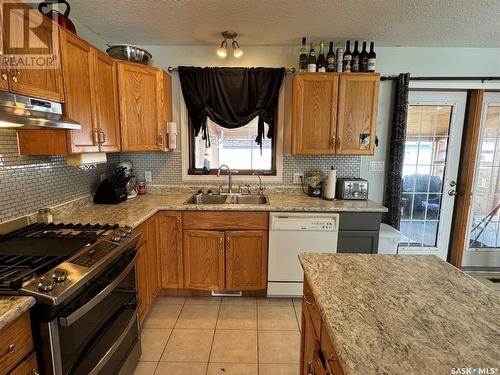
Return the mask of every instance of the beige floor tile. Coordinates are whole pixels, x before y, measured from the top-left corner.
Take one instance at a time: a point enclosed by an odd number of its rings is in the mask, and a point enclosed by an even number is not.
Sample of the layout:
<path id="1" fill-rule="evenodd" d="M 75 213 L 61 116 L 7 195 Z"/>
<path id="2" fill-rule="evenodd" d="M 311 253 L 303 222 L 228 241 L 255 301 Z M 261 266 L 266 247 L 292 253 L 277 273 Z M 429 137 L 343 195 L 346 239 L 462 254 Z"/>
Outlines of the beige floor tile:
<path id="1" fill-rule="evenodd" d="M 275 306 L 258 306 L 258 330 L 297 330 L 298 328 L 295 311 L 291 304 L 287 307 Z"/>
<path id="2" fill-rule="evenodd" d="M 218 316 L 219 309 L 219 305 L 189 305 L 185 304 L 181 312 L 175 328 L 190 328 L 211 329 L 215 328 Z"/>
<path id="3" fill-rule="evenodd" d="M 154 374 L 155 375 L 205 375 L 206 373 L 207 363 L 183 362 L 160 362 Z"/>
<path id="4" fill-rule="evenodd" d="M 160 296 L 156 298 L 154 302 L 157 303 L 162 304 L 181 305 L 183 305 L 185 303 L 186 299 L 186 297 L 166 296 Z"/>
<path id="5" fill-rule="evenodd" d="M 157 362 L 139 362 L 137 365 L 133 375 L 153 375 L 155 371 L 157 364 Z"/>
<path id="6" fill-rule="evenodd" d="M 258 368 L 257 364 L 246 364 L 224 363 L 209 363 L 208 368 L 207 375 L 258 375 Z"/>
<path id="7" fill-rule="evenodd" d="M 257 331 L 253 330 L 220 330 L 216 330 L 210 358 L 210 362 L 225 363 L 257 363 Z"/>
<path id="8" fill-rule="evenodd" d="M 159 361 L 162 355 L 164 349 L 167 343 L 169 336 L 171 332 L 171 329 L 143 329 L 141 333 L 141 343 L 142 353 L 139 361 Z"/>
<path id="9" fill-rule="evenodd" d="M 259 353 L 259 363 L 274 364 L 298 364 L 300 356 L 300 335 L 299 331 L 258 331 Z"/>
<path id="10" fill-rule="evenodd" d="M 242 305 L 246 306 L 248 305 L 253 306 L 251 305 L 256 305 L 256 298 L 254 297 L 223 297 L 222 301 L 222 305 Z"/>
<path id="11" fill-rule="evenodd" d="M 301 305 L 300 307 L 295 306 L 295 312 L 299 329 L 301 329 L 302 313 L 302 309 Z"/>
<path id="12" fill-rule="evenodd" d="M 221 305 L 217 325 L 217 329 L 257 329 L 257 310 L 256 306 L 225 305 Z"/>
<path id="13" fill-rule="evenodd" d="M 275 306 L 288 307 L 292 306 L 292 302 L 291 298 L 258 298 L 257 301 L 257 305 L 260 306 Z"/>
<path id="14" fill-rule="evenodd" d="M 143 326 L 145 328 L 173 328 L 176 322 L 182 307 L 181 305 L 154 304 L 150 307 L 150 312 Z"/>
<path id="15" fill-rule="evenodd" d="M 295 308 L 300 307 L 302 306 L 302 299 L 300 298 L 293 298 L 292 300 Z"/>
<path id="16" fill-rule="evenodd" d="M 211 296 L 206 297 L 202 297 L 192 296 L 193 297 L 188 297 L 186 300 L 186 305 L 204 305 L 208 304 L 213 305 L 220 305 L 222 298 L 220 297 L 209 297 Z"/>
<path id="17" fill-rule="evenodd" d="M 174 329 L 172 333 L 160 361 L 177 362 L 208 362 L 214 334 L 214 330 L 194 329 Z"/>
<path id="18" fill-rule="evenodd" d="M 299 375 L 300 365 L 298 364 L 259 364 L 259 375 Z"/>

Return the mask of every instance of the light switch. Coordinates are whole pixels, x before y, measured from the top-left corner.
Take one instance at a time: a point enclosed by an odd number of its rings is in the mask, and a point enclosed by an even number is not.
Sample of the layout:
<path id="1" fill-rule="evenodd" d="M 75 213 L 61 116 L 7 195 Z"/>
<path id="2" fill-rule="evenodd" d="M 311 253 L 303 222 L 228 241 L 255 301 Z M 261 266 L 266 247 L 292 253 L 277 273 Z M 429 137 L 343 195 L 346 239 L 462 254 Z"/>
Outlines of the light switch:
<path id="1" fill-rule="evenodd" d="M 372 172 L 383 172 L 385 167 L 385 162 L 383 161 L 370 161 L 369 166 L 369 171 Z"/>
<path id="2" fill-rule="evenodd" d="M 151 171 L 145 171 L 145 181 L 148 183 L 152 183 L 152 175 Z"/>

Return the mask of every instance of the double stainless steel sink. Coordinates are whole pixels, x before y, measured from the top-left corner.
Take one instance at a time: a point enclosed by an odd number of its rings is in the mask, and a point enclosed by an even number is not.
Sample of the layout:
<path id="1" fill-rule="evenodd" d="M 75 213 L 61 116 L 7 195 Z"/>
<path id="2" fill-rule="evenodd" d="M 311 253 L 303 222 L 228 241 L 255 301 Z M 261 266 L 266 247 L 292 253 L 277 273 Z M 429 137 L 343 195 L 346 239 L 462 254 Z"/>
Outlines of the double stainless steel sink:
<path id="1" fill-rule="evenodd" d="M 262 205 L 269 204 L 269 199 L 267 195 L 248 195 L 232 194 L 210 195 L 194 194 L 184 202 L 185 204 L 206 205 L 233 204 L 243 204 Z"/>

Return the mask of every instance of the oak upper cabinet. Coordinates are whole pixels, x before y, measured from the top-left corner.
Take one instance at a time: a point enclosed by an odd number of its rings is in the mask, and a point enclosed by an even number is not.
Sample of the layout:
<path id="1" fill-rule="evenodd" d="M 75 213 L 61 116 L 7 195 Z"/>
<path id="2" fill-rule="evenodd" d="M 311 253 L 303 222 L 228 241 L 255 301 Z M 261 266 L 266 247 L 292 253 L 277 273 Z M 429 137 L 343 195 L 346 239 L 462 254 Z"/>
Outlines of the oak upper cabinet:
<path id="1" fill-rule="evenodd" d="M 171 120 L 171 78 L 163 70 L 138 64 L 123 62 L 118 62 L 118 76 L 122 151 L 162 151 L 166 149 L 166 123 Z"/>
<path id="2" fill-rule="evenodd" d="M 96 125 L 99 135 L 100 147 L 100 151 L 105 152 L 117 152 L 121 150 L 118 89 L 117 76 L 117 62 L 106 54 L 93 47 L 91 49 L 93 63 L 92 68 L 93 87 L 95 100 L 95 113 Z"/>
<path id="3" fill-rule="evenodd" d="M 183 248 L 185 288 L 204 290 L 223 290 L 225 278 L 224 255 L 224 232 L 220 231 L 202 230 L 184 230 Z"/>
<path id="4" fill-rule="evenodd" d="M 333 154 L 335 151 L 335 143 L 337 120 L 337 105 L 339 78 L 339 74 L 335 73 L 321 74 L 323 73 L 299 73 L 294 77 L 293 84 L 292 130 L 292 154 Z"/>
<path id="5" fill-rule="evenodd" d="M 138 312 L 140 321 L 142 322 L 147 312 L 150 303 L 149 292 L 148 268 L 147 249 L 147 242 L 143 242 L 143 243 L 138 249 L 138 253 L 136 261 L 136 273 L 137 281 L 136 279 L 139 301 L 139 310 Z"/>
<path id="6" fill-rule="evenodd" d="M 337 148 L 336 153 L 340 155 L 373 155 L 375 150 L 376 125 L 377 121 L 379 89 L 380 81 L 379 74 L 363 74 L 342 74 L 340 80 L 338 106 Z"/>
<path id="7" fill-rule="evenodd" d="M 226 241 L 226 289 L 231 290 L 259 290 L 266 289 L 267 277 L 267 231 L 228 231 L 225 233 Z"/>
<path id="8" fill-rule="evenodd" d="M 159 240 L 161 272 L 161 284 L 162 288 L 183 288 L 183 268 L 182 245 L 182 215 L 181 211 L 161 211 L 158 215 L 159 224 L 158 228 L 159 234 Z"/>
<path id="9" fill-rule="evenodd" d="M 305 155 L 324 154 L 353 155 L 374 155 L 379 89 L 379 73 L 300 73 L 295 76 L 293 83 L 292 112 L 292 153 Z"/>
<path id="10" fill-rule="evenodd" d="M 14 65 L 7 74 L 8 87 L 11 92 L 60 102 L 64 101 L 58 34 L 59 30 L 55 23 L 43 16 L 37 11 L 19 2 L 8 2 L 3 4 L 3 53 L 20 57 L 24 54 L 30 62 L 29 55 L 44 55 L 48 57 L 44 61 L 48 61 L 52 58 L 53 64 L 50 68 L 24 69 Z M 26 29 L 28 24 L 39 25 L 39 27 Z M 6 89 L 5 80 L 2 79 L 1 89 Z"/>
<path id="11" fill-rule="evenodd" d="M 67 131 L 68 153 L 99 152 L 99 148 L 98 129 L 97 125 L 95 96 L 93 88 L 94 84 L 93 69 L 93 59 L 92 46 L 72 33 L 60 30 L 61 53 L 64 81 L 64 89 L 66 101 L 65 106 L 65 115 L 81 124 L 81 130 L 75 130 Z"/>

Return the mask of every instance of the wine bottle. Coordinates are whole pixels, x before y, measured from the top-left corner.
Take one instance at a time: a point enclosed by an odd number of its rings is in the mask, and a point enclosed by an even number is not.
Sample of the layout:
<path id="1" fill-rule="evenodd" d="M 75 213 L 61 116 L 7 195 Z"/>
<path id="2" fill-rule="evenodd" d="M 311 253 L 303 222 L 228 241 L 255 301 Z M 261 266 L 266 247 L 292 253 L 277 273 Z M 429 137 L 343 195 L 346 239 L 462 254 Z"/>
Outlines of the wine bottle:
<path id="1" fill-rule="evenodd" d="M 352 54 L 350 50 L 350 41 L 347 41 L 346 44 L 346 49 L 344 53 L 343 60 L 343 71 L 346 72 L 351 72 Z"/>
<path id="2" fill-rule="evenodd" d="M 306 39 L 304 36 L 302 39 L 302 45 L 300 49 L 299 58 L 299 71 L 302 72 L 307 72 L 308 52 L 306 44 Z"/>
<path id="3" fill-rule="evenodd" d="M 370 45 L 370 51 L 368 54 L 368 72 L 375 72 L 376 66 L 376 54 L 374 51 L 374 42 L 371 42 Z"/>
<path id="4" fill-rule="evenodd" d="M 354 72 L 359 72 L 360 66 L 360 54 L 358 48 L 358 41 L 356 40 L 354 45 L 354 49 L 352 54 L 352 58 L 351 71 Z"/>
<path id="5" fill-rule="evenodd" d="M 324 42 L 322 41 L 320 41 L 319 55 L 318 56 L 316 64 L 317 69 L 317 72 L 326 72 L 326 61 L 324 53 Z"/>
<path id="6" fill-rule="evenodd" d="M 342 48 L 340 46 L 336 51 L 337 68 L 337 72 L 342 72 L 343 70 L 343 56 L 344 52 Z"/>
<path id="7" fill-rule="evenodd" d="M 310 72 L 316 72 L 316 54 L 314 48 L 314 44 L 312 41 L 310 44 L 310 49 L 307 64 L 307 71 Z"/>
<path id="8" fill-rule="evenodd" d="M 327 64 L 326 67 L 326 71 L 329 72 L 335 72 L 335 58 L 333 42 L 330 42 L 329 45 L 329 50 L 326 59 Z"/>
<path id="9" fill-rule="evenodd" d="M 360 71 L 363 72 L 367 72 L 368 68 L 368 54 L 366 48 L 366 42 L 363 42 L 363 46 L 362 50 L 360 54 Z"/>

